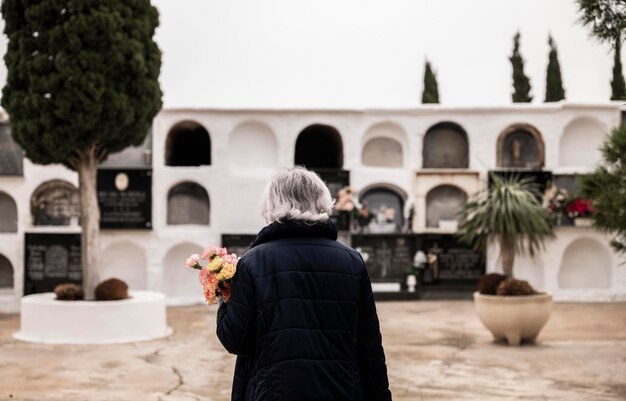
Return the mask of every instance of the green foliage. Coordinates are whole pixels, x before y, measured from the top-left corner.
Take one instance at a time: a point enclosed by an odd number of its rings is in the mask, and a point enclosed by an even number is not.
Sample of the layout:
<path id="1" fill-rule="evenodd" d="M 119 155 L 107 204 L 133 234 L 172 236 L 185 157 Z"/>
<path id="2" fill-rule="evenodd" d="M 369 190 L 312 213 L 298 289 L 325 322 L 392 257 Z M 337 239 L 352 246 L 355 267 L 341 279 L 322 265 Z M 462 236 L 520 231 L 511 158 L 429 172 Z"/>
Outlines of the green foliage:
<path id="1" fill-rule="evenodd" d="M 435 74 L 431 68 L 430 62 L 426 61 L 425 65 L 424 78 L 424 85 L 422 97 L 422 104 L 433 103 L 439 103 L 439 98 L 438 85 Z"/>
<path id="2" fill-rule="evenodd" d="M 579 19 L 582 24 L 590 28 L 593 36 L 601 42 L 607 42 L 611 44 L 623 43 L 622 42 L 626 33 L 626 1 L 622 0 L 578 0 L 579 15 Z"/>
<path id="3" fill-rule="evenodd" d="M 558 58 L 557 50 L 552 37 L 549 37 L 549 41 L 548 41 L 550 48 L 546 79 L 546 87 L 545 102 L 556 102 L 565 99 L 565 92 L 563 85 L 561 74 L 560 65 Z"/>
<path id="4" fill-rule="evenodd" d="M 527 251 L 532 255 L 543 246 L 545 239 L 553 237 L 553 232 L 548 220 L 547 212 L 537 198 L 538 186 L 529 178 L 520 179 L 514 176 L 507 178 L 491 175 L 492 185 L 488 188 L 480 192 L 464 206 L 460 213 L 460 224 L 458 232 L 460 241 L 473 245 L 476 250 L 485 249 L 490 240 L 496 240 L 501 243 L 505 242 L 511 245 L 515 253 L 520 254 Z"/>
<path id="5" fill-rule="evenodd" d="M 579 184 L 583 195 L 592 199 L 595 212 L 592 216 L 595 227 L 603 231 L 614 235 L 611 244 L 616 251 L 626 254 L 626 124 L 614 129 L 603 145 L 602 149 L 603 163 L 595 169 L 592 174 L 579 177 Z"/>
<path id="6" fill-rule="evenodd" d="M 624 79 L 621 61 L 621 45 L 616 45 L 614 52 L 614 56 L 613 77 L 611 83 L 612 93 L 611 100 L 626 100 L 626 83 Z"/>
<path id="7" fill-rule="evenodd" d="M 519 50 L 520 44 L 520 34 L 518 31 L 514 37 L 514 43 L 513 52 L 509 59 L 512 65 L 513 75 L 512 74 L 514 91 L 512 97 L 512 102 L 531 102 L 533 97 L 530 95 L 531 89 L 530 81 L 524 72 L 524 60 Z"/>
<path id="8" fill-rule="evenodd" d="M 25 150 L 28 157 L 34 162 L 44 164 L 60 162 L 76 170 L 77 159 L 91 148 L 100 162 L 109 154 L 143 142 L 153 118 L 162 106 L 162 95 L 158 79 L 161 63 L 161 53 L 153 38 L 158 22 L 158 11 L 146 0 L 42 0 L 38 1 L 2 0 L 1 10 L 5 21 L 5 33 L 9 40 L 5 61 L 8 69 L 7 82 L 3 90 L 2 105 L 9 113 L 14 138 Z"/>

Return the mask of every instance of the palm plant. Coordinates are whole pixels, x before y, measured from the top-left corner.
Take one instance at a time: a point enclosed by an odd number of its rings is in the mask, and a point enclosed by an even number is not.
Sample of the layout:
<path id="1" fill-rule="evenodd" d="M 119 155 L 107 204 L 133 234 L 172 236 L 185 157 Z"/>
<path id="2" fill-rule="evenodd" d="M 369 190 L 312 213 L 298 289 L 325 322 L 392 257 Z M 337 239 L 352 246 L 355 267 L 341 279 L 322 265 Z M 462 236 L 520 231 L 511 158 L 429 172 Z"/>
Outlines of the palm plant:
<path id="1" fill-rule="evenodd" d="M 527 253 L 534 255 L 538 250 L 543 248 L 545 240 L 554 236 L 545 208 L 541 204 L 537 196 L 538 188 L 531 178 L 521 179 L 517 176 L 503 178 L 495 175 L 491 175 L 492 186 L 480 192 L 464 206 L 460 213 L 459 237 L 461 241 L 472 245 L 478 251 L 484 250 L 490 241 L 497 241 L 500 245 L 500 257 L 504 274 L 512 277 L 515 255 Z"/>

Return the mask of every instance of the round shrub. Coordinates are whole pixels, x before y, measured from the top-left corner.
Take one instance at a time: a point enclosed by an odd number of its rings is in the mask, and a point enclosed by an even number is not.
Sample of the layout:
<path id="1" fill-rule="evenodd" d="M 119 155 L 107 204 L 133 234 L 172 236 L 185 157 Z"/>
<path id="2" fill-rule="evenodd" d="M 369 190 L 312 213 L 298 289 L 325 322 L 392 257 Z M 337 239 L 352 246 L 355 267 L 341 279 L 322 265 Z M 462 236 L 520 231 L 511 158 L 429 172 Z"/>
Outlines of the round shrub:
<path id="1" fill-rule="evenodd" d="M 537 293 L 527 281 L 510 278 L 505 280 L 500 283 L 497 289 L 497 295 L 510 296 L 523 296 L 537 294 Z"/>
<path id="2" fill-rule="evenodd" d="M 483 276 L 479 281 L 477 285 L 477 288 L 480 294 L 491 295 L 496 295 L 499 284 L 508 278 L 508 276 L 502 274 L 496 273 L 491 273 Z"/>
<path id="3" fill-rule="evenodd" d="M 71 283 L 66 283 L 64 284 L 59 284 L 54 288 L 54 292 L 57 300 L 71 301 L 74 300 L 84 300 L 84 293 L 81 287 L 75 284 Z"/>
<path id="4" fill-rule="evenodd" d="M 95 290 L 95 294 L 96 300 L 101 301 L 106 301 L 121 300 L 129 298 L 128 291 L 128 285 L 122 280 L 116 278 L 112 278 L 106 280 L 102 282 L 97 286 Z"/>

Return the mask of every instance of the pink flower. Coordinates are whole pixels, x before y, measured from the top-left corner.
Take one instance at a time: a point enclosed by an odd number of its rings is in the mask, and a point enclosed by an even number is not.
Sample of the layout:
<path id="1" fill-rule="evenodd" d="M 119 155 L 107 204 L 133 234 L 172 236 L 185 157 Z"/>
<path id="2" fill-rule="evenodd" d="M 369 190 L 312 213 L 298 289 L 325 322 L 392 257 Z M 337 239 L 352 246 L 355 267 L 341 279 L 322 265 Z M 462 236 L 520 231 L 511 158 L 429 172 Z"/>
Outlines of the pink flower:
<path id="1" fill-rule="evenodd" d="M 186 260 L 185 265 L 186 267 L 192 269 L 190 268 L 195 268 L 196 265 L 199 265 L 200 256 L 197 254 L 193 254 Z"/>
<path id="2" fill-rule="evenodd" d="M 217 248 L 217 255 L 221 257 L 226 256 L 228 253 L 227 248 L 223 247 L 221 248 Z"/>

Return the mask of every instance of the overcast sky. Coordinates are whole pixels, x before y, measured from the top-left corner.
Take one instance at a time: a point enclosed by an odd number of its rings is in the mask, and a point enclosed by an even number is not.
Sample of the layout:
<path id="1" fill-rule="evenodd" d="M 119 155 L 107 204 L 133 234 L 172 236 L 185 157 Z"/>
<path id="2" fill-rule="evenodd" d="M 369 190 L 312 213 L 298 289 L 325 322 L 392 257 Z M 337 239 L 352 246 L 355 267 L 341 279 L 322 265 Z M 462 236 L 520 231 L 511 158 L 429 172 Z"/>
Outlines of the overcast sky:
<path id="1" fill-rule="evenodd" d="M 582 102 L 602 102 L 609 99 L 612 61 L 608 46 L 599 44 L 589 37 L 588 30 L 578 25 L 575 0 L 243 0 L 152 0 L 161 13 L 161 25 L 157 33 L 157 40 L 163 52 L 162 83 L 165 107 L 410 107 L 420 102 L 425 58 L 431 60 L 437 73 L 441 103 L 451 105 L 493 105 L 510 103 L 511 79 L 510 55 L 514 33 L 520 29 L 522 36 L 521 48 L 537 103 L 543 100 L 548 52 L 547 38 L 550 31 L 557 42 L 567 99 Z M 0 51 L 6 49 L 6 38 L 2 39 Z M 6 74 L 3 66 L 0 78 L 3 82 Z"/>

